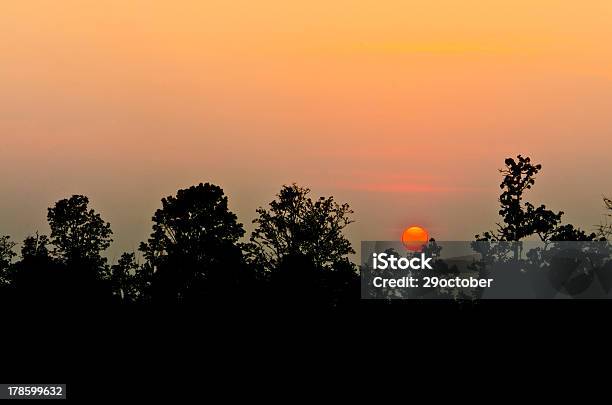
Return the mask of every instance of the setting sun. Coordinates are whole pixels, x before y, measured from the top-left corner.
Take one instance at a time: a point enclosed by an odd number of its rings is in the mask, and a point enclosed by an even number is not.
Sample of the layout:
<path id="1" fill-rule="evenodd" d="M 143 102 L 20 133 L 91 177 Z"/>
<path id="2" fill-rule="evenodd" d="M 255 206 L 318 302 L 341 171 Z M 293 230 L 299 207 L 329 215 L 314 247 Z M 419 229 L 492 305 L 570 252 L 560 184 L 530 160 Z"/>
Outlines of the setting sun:
<path id="1" fill-rule="evenodd" d="M 401 240 L 404 245 L 408 250 L 417 251 L 421 250 L 422 246 L 429 240 L 429 236 L 427 231 L 423 228 L 419 226 L 410 226 L 403 231 Z"/>

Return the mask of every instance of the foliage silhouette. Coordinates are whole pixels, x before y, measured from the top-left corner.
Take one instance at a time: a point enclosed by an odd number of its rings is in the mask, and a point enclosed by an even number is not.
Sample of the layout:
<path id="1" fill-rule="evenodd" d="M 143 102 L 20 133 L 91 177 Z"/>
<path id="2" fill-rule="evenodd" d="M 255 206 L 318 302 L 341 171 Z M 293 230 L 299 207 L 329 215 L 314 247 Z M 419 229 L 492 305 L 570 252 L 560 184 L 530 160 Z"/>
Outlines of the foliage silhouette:
<path id="1" fill-rule="evenodd" d="M 612 199 L 603 196 L 604 206 L 606 210 L 606 221 L 598 226 L 597 229 L 598 236 L 604 239 L 609 239 L 612 235 L 612 224 L 610 223 L 608 218 L 612 218 Z"/>
<path id="2" fill-rule="evenodd" d="M 599 234 L 586 232 L 570 224 L 561 224 L 563 212 L 556 213 L 547 209 L 543 204 L 537 207 L 528 202 L 523 202 L 524 192 L 535 184 L 535 176 L 543 166 L 531 164 L 530 158 L 519 155 L 516 160 L 509 158 L 505 160 L 506 168 L 499 171 L 504 175 L 500 187 L 503 191 L 500 197 L 500 215 L 503 219 L 503 223 L 498 225 L 498 232 L 485 232 L 482 236 L 476 235 L 477 240 L 471 244 L 475 251 L 482 254 L 482 261 L 474 263 L 474 268 L 482 271 L 494 264 L 498 275 L 511 274 L 519 274 L 530 279 L 536 291 L 551 298 L 560 293 L 574 297 L 583 294 L 607 294 L 612 287 L 612 272 L 611 263 L 604 259 L 610 256 L 610 246 L 601 228 Z M 521 240 L 536 235 L 541 243 L 536 244 L 523 255 L 523 249 L 526 244 Z M 593 283 L 596 277 L 600 284 Z M 601 286 L 602 290 L 597 290 L 597 285 Z"/>
<path id="3" fill-rule="evenodd" d="M 144 270 L 141 271 L 139 265 L 136 260 L 136 255 L 133 253 L 123 253 L 116 264 L 112 266 L 110 272 L 110 280 L 115 298 L 124 302 L 136 302 L 141 300 L 146 287 L 146 278 L 142 278 L 145 274 Z"/>
<path id="4" fill-rule="evenodd" d="M 485 256 L 494 255 L 498 260 L 509 259 L 507 256 L 510 252 L 512 259 L 516 261 L 521 257 L 521 240 L 535 234 L 541 241 L 582 240 L 596 240 L 596 233 L 588 234 L 572 225 L 560 225 L 561 219 L 564 213 L 562 211 L 556 212 L 546 209 L 545 204 L 535 207 L 532 203 L 524 201 L 524 193 L 535 185 L 535 177 L 543 167 L 539 164 L 532 164 L 530 158 L 518 155 L 516 159 L 510 158 L 505 159 L 505 168 L 499 170 L 503 177 L 500 187 L 503 191 L 499 198 L 500 206 L 499 214 L 504 221 L 497 224 L 497 231 L 489 231 L 475 235 L 476 241 L 472 246 Z M 487 242 L 513 242 L 511 243 L 489 243 Z"/>
<path id="5" fill-rule="evenodd" d="M 4 235 L 0 235 L 0 289 L 3 289 L 9 286 L 11 281 L 10 278 L 10 269 L 12 261 L 15 256 L 16 255 L 14 251 L 15 243 L 11 241 L 10 236 Z"/>
<path id="6" fill-rule="evenodd" d="M 21 251 L 21 260 L 11 267 L 11 283 L 19 299 L 28 304 L 60 305 L 64 304 L 95 305 L 112 302 L 112 292 L 109 277 L 109 270 L 102 252 L 110 246 L 112 232 L 109 223 L 103 221 L 100 215 L 88 207 L 89 201 L 85 196 L 77 195 L 61 200 L 48 210 L 48 220 L 52 236 L 40 235 L 30 236 L 25 239 Z"/>
<path id="7" fill-rule="evenodd" d="M 48 249 L 49 239 L 46 235 L 40 235 L 38 233 L 34 236 L 29 236 L 24 240 L 21 251 L 21 261 L 15 264 L 13 274 L 13 281 L 15 288 L 19 293 L 19 298 L 26 303 L 35 303 L 56 304 L 64 302 L 70 303 L 73 290 L 78 291 L 82 288 L 77 280 L 70 280 L 67 265 L 58 260 L 52 258 Z"/>
<path id="8" fill-rule="evenodd" d="M 102 255 L 112 242 L 111 226 L 89 207 L 89 199 L 79 194 L 59 201 L 47 211 L 51 235 L 36 235 L 25 238 L 21 250 L 21 260 L 12 265 L 14 245 L 7 236 L 1 239 L 1 271 L 3 285 L 27 303 L 100 304 L 116 302 L 194 303 L 216 301 L 223 303 L 240 302 L 258 297 L 275 302 L 284 296 L 295 302 L 327 306 L 349 301 L 358 302 L 358 280 L 355 266 L 348 259 L 348 253 L 355 253 L 341 231 L 353 221 L 347 216 L 352 213 L 347 204 L 339 205 L 330 197 L 313 201 L 307 196 L 309 190 L 295 186 L 283 188 L 270 211 L 259 209 L 258 225 L 249 244 L 239 243 L 245 232 L 235 214 L 228 209 L 228 201 L 221 188 L 210 184 L 199 184 L 162 199 L 162 208 L 154 213 L 152 234 L 140 247 L 144 262 L 139 264 L 135 253 L 124 253 L 114 265 L 110 266 Z M 287 234 L 281 239 L 286 248 L 274 250 L 275 256 L 269 254 L 268 247 L 275 245 L 270 233 L 283 227 Z"/>
<path id="9" fill-rule="evenodd" d="M 112 301 L 112 288 L 109 278 L 109 269 L 106 258 L 102 256 L 102 252 L 108 248 L 112 242 L 112 231 L 109 223 L 103 220 L 95 210 L 89 208 L 89 199 L 82 195 L 75 195 L 70 198 L 58 201 L 53 207 L 49 209 L 47 217 L 51 231 L 50 238 L 54 259 L 64 266 L 67 291 L 62 297 L 69 301 L 76 301 L 88 304 L 98 304 Z"/>
<path id="10" fill-rule="evenodd" d="M 268 269 L 276 268 L 286 256 L 304 255 L 310 258 L 317 267 L 326 268 L 333 268 L 336 264 L 346 260 L 347 255 L 355 253 L 350 243 L 342 233 L 345 228 L 354 221 L 349 217 L 353 213 L 348 204 L 337 204 L 332 197 L 321 197 L 314 202 L 309 196 L 311 190 L 294 185 L 288 186 L 283 186 L 278 195 L 278 199 L 271 202 L 268 210 L 260 207 L 256 211 L 260 216 L 252 222 L 257 226 L 250 237 L 251 243 L 250 250 L 256 261 Z"/>
<path id="11" fill-rule="evenodd" d="M 50 243 L 48 236 L 44 235 L 39 235 L 37 232 L 35 236 L 30 236 L 25 238 L 21 251 L 21 255 L 23 260 L 29 259 L 40 258 L 49 258 L 50 256 L 48 246 Z"/>
<path id="12" fill-rule="evenodd" d="M 140 249 L 146 261 L 142 269 L 149 277 L 143 297 L 154 301 L 171 302 L 193 302 L 208 298 L 230 298 L 240 296 L 239 290 L 247 290 L 254 277 L 247 271 L 238 241 L 245 233 L 242 224 L 238 223 L 236 215 L 228 209 L 228 200 L 220 187 L 206 183 L 183 190 L 179 190 L 176 197 L 172 196 L 162 199 L 162 208 L 158 210 L 153 217 L 153 231 L 147 242 L 141 244 Z"/>
<path id="13" fill-rule="evenodd" d="M 106 222 L 92 209 L 88 209 L 89 199 L 81 195 L 75 195 L 70 198 L 58 201 L 53 208 L 49 208 L 47 217 L 51 231 L 51 243 L 54 247 L 53 254 L 60 260 L 66 263 L 73 261 L 81 262 L 85 261 L 101 265 L 105 263 L 106 259 L 101 257 L 101 252 L 107 249 L 112 242 L 110 224 Z"/>
<path id="14" fill-rule="evenodd" d="M 90 207 L 88 198 L 80 194 L 61 200 L 48 210 L 49 236 L 36 234 L 23 240 L 20 259 L 15 263 L 15 243 L 7 236 L 0 236 L 0 291 L 2 296 L 41 304 L 58 303 L 84 305 L 118 303 L 220 303 L 224 305 L 259 300 L 276 304 L 333 307 L 359 302 L 359 278 L 357 268 L 348 258 L 355 252 L 343 232 L 353 221 L 350 205 L 337 203 L 333 197 L 311 198 L 309 189 L 296 185 L 284 186 L 267 208 L 258 208 L 249 243 L 240 242 L 246 231 L 228 206 L 228 200 L 220 186 L 200 183 L 162 199 L 162 207 L 154 213 L 151 236 L 140 245 L 141 260 L 135 252 L 123 253 L 117 262 L 110 267 L 103 254 L 112 242 L 112 226 Z M 525 193 L 535 185 L 535 177 L 543 167 L 520 155 L 516 159 L 506 158 L 499 201 L 501 221 L 496 230 L 477 235 L 472 247 L 486 258 L 536 271 L 541 263 L 559 265 L 560 272 L 551 273 L 556 286 L 573 294 L 580 293 L 597 274 L 606 290 L 612 290 L 612 269 L 609 262 L 592 261 L 589 269 L 575 267 L 576 258 L 587 257 L 583 251 L 570 252 L 561 245 L 561 241 L 593 241 L 611 235 L 610 225 L 601 225 L 598 234 L 585 232 L 570 224 L 560 224 L 563 214 L 525 201 Z M 522 259 L 522 240 L 535 236 L 545 243 L 545 248 L 532 250 Z M 456 265 L 438 260 L 434 273 L 453 276 L 458 272 Z M 590 246 L 586 253 L 596 258 L 607 257 L 609 244 L 600 249 Z M 471 269 L 481 275 L 486 275 L 488 261 L 474 262 Z M 432 238 L 426 248 L 428 254 L 439 256 L 441 248 Z M 612 200 L 604 199 L 607 208 L 612 213 Z"/>
<path id="15" fill-rule="evenodd" d="M 343 230 L 354 221 L 349 217 L 353 213 L 348 204 L 339 204 L 331 197 L 322 197 L 313 201 L 309 196 L 311 190 L 294 185 L 283 186 L 276 199 L 269 204 L 269 209 L 257 208 L 258 217 L 252 222 L 257 225 L 250 238 L 251 243 L 245 247 L 252 266 L 259 269 L 269 279 L 272 290 L 272 296 L 282 299 L 286 302 L 310 302 L 325 306 L 334 306 L 359 297 L 359 286 L 356 268 L 348 259 L 349 254 L 355 253 L 349 241 L 343 234 Z"/>

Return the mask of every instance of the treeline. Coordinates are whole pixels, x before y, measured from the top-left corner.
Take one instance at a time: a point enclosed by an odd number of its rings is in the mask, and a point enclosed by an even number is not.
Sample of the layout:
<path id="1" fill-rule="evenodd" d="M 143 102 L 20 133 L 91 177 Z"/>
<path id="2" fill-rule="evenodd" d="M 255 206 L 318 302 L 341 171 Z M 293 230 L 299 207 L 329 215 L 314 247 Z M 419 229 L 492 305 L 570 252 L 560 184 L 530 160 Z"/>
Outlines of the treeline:
<path id="1" fill-rule="evenodd" d="M 359 281 L 357 267 L 347 259 L 354 250 L 343 232 L 351 222 L 353 212 L 347 204 L 339 204 L 332 197 L 312 199 L 309 189 L 294 185 L 282 187 L 276 199 L 266 208 L 258 208 L 255 229 L 246 243 L 241 241 L 245 233 L 243 226 L 228 208 L 228 200 L 220 187 L 206 183 L 178 191 L 176 195 L 161 199 L 162 206 L 154 213 L 152 231 L 147 241 L 140 244 L 139 252 L 124 252 L 116 263 L 109 264 L 103 254 L 113 241 L 111 225 L 89 206 L 88 198 L 79 194 L 60 201 L 48 210 L 49 235 L 36 234 L 25 238 L 17 255 L 15 242 L 8 236 L 0 236 L 0 294 L 6 299 L 31 303 L 103 304 L 120 303 L 184 303 L 260 301 L 281 299 L 285 302 L 307 302 L 311 305 L 336 306 L 359 300 Z"/>
<path id="2" fill-rule="evenodd" d="M 333 197 L 311 198 L 309 189 L 293 185 L 283 187 L 268 207 L 256 209 L 255 228 L 247 242 L 242 242 L 246 230 L 228 208 L 228 200 L 220 187 L 206 183 L 178 191 L 175 195 L 164 198 L 153 217 L 152 231 L 147 241 L 140 244 L 139 252 L 123 253 L 116 263 L 109 264 L 103 254 L 112 242 L 111 225 L 89 206 L 88 198 L 79 194 L 60 201 L 48 210 L 49 235 L 36 234 L 25 238 L 17 255 L 15 242 L 8 236 L 0 236 L 0 298 L 26 302 L 95 304 L 120 303 L 225 303 L 267 301 L 327 306 L 337 306 L 360 301 L 359 269 L 347 257 L 355 252 L 343 232 L 353 221 L 350 205 L 337 203 Z M 563 211 L 556 212 L 525 200 L 525 195 L 534 185 L 542 166 L 531 162 L 530 157 L 519 156 L 505 160 L 500 187 L 499 214 L 502 219 L 495 229 L 475 236 L 474 250 L 499 262 L 523 260 L 521 240 L 534 237 L 543 241 L 607 241 L 612 234 L 612 227 L 605 222 L 590 234 L 570 224 L 562 224 Z M 608 213 L 612 213 L 612 200 L 603 198 Z"/>

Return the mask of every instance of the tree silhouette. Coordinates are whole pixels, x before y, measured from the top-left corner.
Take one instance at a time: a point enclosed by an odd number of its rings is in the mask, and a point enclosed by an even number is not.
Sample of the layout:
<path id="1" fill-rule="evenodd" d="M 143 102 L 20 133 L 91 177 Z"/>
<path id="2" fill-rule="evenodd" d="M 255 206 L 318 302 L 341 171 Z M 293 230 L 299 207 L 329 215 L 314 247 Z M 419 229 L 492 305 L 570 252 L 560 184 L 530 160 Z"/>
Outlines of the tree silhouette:
<path id="1" fill-rule="evenodd" d="M 612 224 L 608 223 L 608 218 L 612 218 L 612 199 L 603 196 L 604 206 L 606 210 L 606 221 L 598 226 L 598 236 L 604 239 L 609 239 L 612 235 Z"/>
<path id="2" fill-rule="evenodd" d="M 564 213 L 560 211 L 556 213 L 547 209 L 543 204 L 537 207 L 530 203 L 524 201 L 524 193 L 535 185 L 535 177 L 543 167 L 539 164 L 532 164 L 530 158 L 518 155 L 517 159 L 509 158 L 505 160 L 505 168 L 499 171 L 504 176 L 500 187 L 503 191 L 499 198 L 500 206 L 499 215 L 503 218 L 503 223 L 497 223 L 497 232 L 489 231 L 475 237 L 478 242 L 511 242 L 497 244 L 498 252 L 482 252 L 488 254 L 495 254 L 499 256 L 504 256 L 502 250 L 508 247 L 512 247 L 514 260 L 518 260 L 521 254 L 519 241 L 531 235 L 537 235 L 541 241 L 564 240 L 594 240 L 597 236 L 593 233 L 589 235 L 572 225 L 560 225 L 561 219 Z M 481 250 L 486 247 L 493 248 L 489 243 L 479 244 L 472 245 Z"/>
<path id="3" fill-rule="evenodd" d="M 68 199 L 64 199 L 57 202 L 54 207 L 48 209 L 48 220 L 51 231 L 51 243 L 54 247 L 53 252 L 56 257 L 67 263 L 73 261 L 88 261 L 93 263 L 102 264 L 107 261 L 101 257 L 101 252 L 107 249 L 112 242 L 112 231 L 109 223 L 105 222 L 97 212 L 88 208 L 89 200 L 86 196 L 75 195 Z"/>
<path id="4" fill-rule="evenodd" d="M 228 209 L 228 200 L 220 187 L 207 183 L 177 191 L 176 197 L 172 196 L 162 199 L 162 208 L 157 210 L 153 218 L 153 231 L 146 243 L 142 243 L 140 247 L 146 260 L 142 270 L 151 275 L 150 296 L 155 300 L 176 302 L 197 300 L 207 297 L 218 296 L 225 297 L 238 295 L 237 289 L 250 278 L 243 266 L 242 252 L 237 241 L 245 234 L 242 225 L 238 223 L 236 215 Z"/>
<path id="5" fill-rule="evenodd" d="M 136 255 L 133 253 L 123 253 L 117 263 L 111 267 L 111 273 L 110 278 L 114 296 L 119 300 L 125 302 L 135 302 L 141 299 L 146 287 L 146 280 L 143 279 L 144 272 L 140 271 L 140 267 L 136 260 Z"/>
<path id="6" fill-rule="evenodd" d="M 257 225 L 251 236 L 251 251 L 255 256 L 257 261 L 268 269 L 277 267 L 285 256 L 296 256 L 303 255 L 310 258 L 315 266 L 323 268 L 331 268 L 336 264 L 347 260 L 347 255 L 355 253 L 350 243 L 344 236 L 342 232 L 353 220 L 349 217 L 353 213 L 348 204 L 337 204 L 332 197 L 321 197 L 314 202 L 309 196 L 311 190 L 294 185 L 288 186 L 283 186 L 276 199 L 269 204 L 269 210 L 259 207 L 257 211 L 259 217 L 252 222 Z"/>
<path id="7" fill-rule="evenodd" d="M 69 279 L 66 265 L 52 258 L 48 249 L 49 239 L 46 235 L 28 236 L 23 242 L 21 252 L 21 260 L 14 265 L 13 277 L 12 281 L 20 299 L 27 304 L 43 303 L 48 304 L 58 303 L 70 299 L 73 295 L 73 290 L 81 287 Z"/>
<path id="8" fill-rule="evenodd" d="M 322 197 L 313 201 L 309 196 L 311 190 L 294 185 L 283 186 L 276 199 L 269 204 L 269 210 L 260 207 L 257 211 L 259 217 L 254 220 L 256 227 L 251 236 L 251 242 L 247 247 L 251 264 L 262 269 L 268 277 L 273 291 L 273 295 L 285 301 L 290 300 L 304 304 L 336 305 L 349 300 L 355 301 L 359 296 L 358 279 L 355 266 L 349 261 L 347 256 L 354 252 L 350 243 L 343 234 L 343 230 L 352 222 L 350 216 L 353 212 L 347 204 L 337 204 L 332 197 Z"/>
<path id="9" fill-rule="evenodd" d="M 29 236 L 24 240 L 23 245 L 21 251 L 22 259 L 46 258 L 50 257 L 48 246 L 50 243 L 48 236 L 44 235 L 39 235 L 37 232 L 35 236 Z"/>
<path id="10" fill-rule="evenodd" d="M 106 258 L 102 257 L 102 252 L 108 248 L 112 242 L 112 231 L 109 223 L 105 222 L 95 210 L 89 208 L 89 200 L 86 196 L 75 195 L 70 198 L 61 200 L 48 210 L 48 220 L 51 231 L 50 240 L 54 260 L 62 266 L 62 276 L 57 278 L 62 280 L 64 284 L 56 287 L 62 293 L 59 299 L 69 302 L 78 301 L 84 303 L 99 304 L 112 299 L 112 293 L 109 277 L 109 271 Z"/>
<path id="11" fill-rule="evenodd" d="M 12 261 L 15 256 L 16 255 L 14 251 L 15 243 L 11 241 L 10 236 L 0 235 L 0 288 L 10 286 L 10 276 L 9 272 Z"/>

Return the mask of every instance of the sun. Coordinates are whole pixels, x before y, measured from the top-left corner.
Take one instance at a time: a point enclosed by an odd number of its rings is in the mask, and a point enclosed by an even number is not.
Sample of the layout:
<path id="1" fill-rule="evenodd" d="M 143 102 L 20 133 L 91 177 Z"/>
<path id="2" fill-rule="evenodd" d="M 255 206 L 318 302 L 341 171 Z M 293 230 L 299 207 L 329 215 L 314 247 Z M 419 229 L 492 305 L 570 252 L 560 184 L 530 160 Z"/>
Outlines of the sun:
<path id="1" fill-rule="evenodd" d="M 417 226 L 410 226 L 403 231 L 401 239 L 402 242 L 407 249 L 413 251 L 420 251 L 424 245 L 428 242 L 429 238 L 429 234 L 423 227 Z"/>

